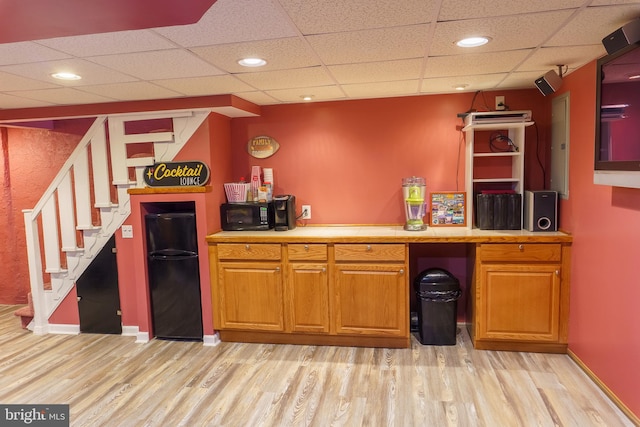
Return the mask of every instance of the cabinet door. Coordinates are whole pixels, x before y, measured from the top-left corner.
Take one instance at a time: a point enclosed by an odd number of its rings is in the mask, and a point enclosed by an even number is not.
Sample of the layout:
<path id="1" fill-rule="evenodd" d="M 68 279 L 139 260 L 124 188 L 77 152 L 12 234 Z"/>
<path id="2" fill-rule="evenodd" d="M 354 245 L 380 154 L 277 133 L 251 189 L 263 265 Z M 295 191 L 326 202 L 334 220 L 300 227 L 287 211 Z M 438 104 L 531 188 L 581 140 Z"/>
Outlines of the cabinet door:
<path id="1" fill-rule="evenodd" d="M 221 328 L 226 329 L 284 331 L 282 282 L 281 263 L 259 263 L 221 262 L 218 269 L 219 277 L 219 288 Z"/>
<path id="2" fill-rule="evenodd" d="M 336 334 L 353 334 L 387 336 L 407 336 L 409 319 L 407 306 L 408 288 L 407 278 L 404 265 L 392 264 L 388 265 L 352 264 L 337 264 L 335 272 L 335 310 Z"/>
<path id="3" fill-rule="evenodd" d="M 288 283 L 289 295 L 286 299 L 288 303 L 291 328 L 293 332 L 329 333 L 329 300 L 327 267 L 326 263 L 312 264 L 294 263 L 289 265 Z"/>
<path id="4" fill-rule="evenodd" d="M 552 264 L 482 264 L 481 269 L 480 287 L 477 297 L 478 339 L 497 339 L 517 341 L 546 342 L 554 342 L 558 340 L 559 334 L 560 278 L 560 265 Z"/>

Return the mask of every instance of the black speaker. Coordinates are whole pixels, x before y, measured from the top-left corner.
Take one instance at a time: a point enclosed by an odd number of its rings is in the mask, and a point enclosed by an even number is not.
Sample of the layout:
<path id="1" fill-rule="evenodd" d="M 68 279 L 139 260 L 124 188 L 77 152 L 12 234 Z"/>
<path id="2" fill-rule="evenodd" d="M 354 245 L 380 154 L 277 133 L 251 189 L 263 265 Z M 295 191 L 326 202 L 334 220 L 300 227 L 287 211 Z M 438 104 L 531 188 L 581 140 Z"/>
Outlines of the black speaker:
<path id="1" fill-rule="evenodd" d="M 524 228 L 530 231 L 557 231 L 557 200 L 558 196 L 556 191 L 526 191 L 524 202 Z"/>
<path id="2" fill-rule="evenodd" d="M 637 19 L 626 24 L 622 27 L 602 39 L 602 42 L 608 54 L 612 54 L 629 45 L 640 41 L 640 18 Z"/>
<path id="3" fill-rule="evenodd" d="M 562 83 L 562 79 L 554 70 L 550 70 L 545 74 L 534 81 L 535 84 L 542 94 L 546 96 L 551 94 L 558 90 Z"/>

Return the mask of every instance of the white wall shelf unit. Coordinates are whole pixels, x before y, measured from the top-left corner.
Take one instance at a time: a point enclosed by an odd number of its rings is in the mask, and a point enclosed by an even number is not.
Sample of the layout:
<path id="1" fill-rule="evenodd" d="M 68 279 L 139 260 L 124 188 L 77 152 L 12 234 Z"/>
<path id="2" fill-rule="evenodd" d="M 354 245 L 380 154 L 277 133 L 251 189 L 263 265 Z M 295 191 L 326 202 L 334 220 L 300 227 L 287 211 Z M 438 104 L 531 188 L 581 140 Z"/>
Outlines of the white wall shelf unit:
<path id="1" fill-rule="evenodd" d="M 511 190 L 522 196 L 524 191 L 524 163 L 525 141 L 525 128 L 533 124 L 530 111 L 506 111 L 502 112 L 484 112 L 470 113 L 465 116 L 462 130 L 465 134 L 466 146 L 466 159 L 465 178 L 467 227 L 474 228 L 474 213 L 475 195 L 482 190 Z M 501 136 L 506 136 L 513 144 L 509 151 L 495 151 L 491 149 L 489 141 L 492 132 L 499 132 Z M 496 162 L 498 166 L 494 167 L 492 162 Z"/>

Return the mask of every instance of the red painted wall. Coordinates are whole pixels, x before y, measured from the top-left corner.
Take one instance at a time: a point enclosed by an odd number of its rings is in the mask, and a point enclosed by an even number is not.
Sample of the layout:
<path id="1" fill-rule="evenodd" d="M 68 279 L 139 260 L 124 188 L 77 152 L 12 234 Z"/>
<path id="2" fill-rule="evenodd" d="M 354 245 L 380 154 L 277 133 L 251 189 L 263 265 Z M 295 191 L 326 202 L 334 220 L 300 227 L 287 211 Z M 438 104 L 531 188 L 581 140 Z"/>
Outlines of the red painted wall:
<path id="1" fill-rule="evenodd" d="M 640 190 L 593 185 L 594 144 L 595 138 L 595 88 L 596 68 L 593 62 L 567 76 L 557 95 L 570 92 L 570 158 L 569 199 L 561 202 L 560 225 L 574 235 L 572 266 L 569 339 L 569 347 L 635 415 L 640 416 L 640 395 L 638 388 L 640 372 L 636 367 L 640 357 L 640 311 L 638 307 L 640 296 L 638 261 L 640 253 Z"/>
<path id="2" fill-rule="evenodd" d="M 26 304 L 30 286 L 28 268 L 26 260 L 26 243 L 22 210 L 33 208 L 80 140 L 81 136 L 74 134 L 76 123 L 68 127 L 61 121 L 54 132 L 48 130 L 19 128 L 2 128 L 1 134 L 0 171 L 2 171 L 2 202 L 0 206 L 0 239 L 3 243 L 0 247 L 0 258 L 3 262 L 3 266 L 0 270 L 0 304 Z"/>
<path id="3" fill-rule="evenodd" d="M 252 165 L 274 168 L 275 193 L 295 194 L 299 213 L 301 204 L 310 204 L 312 208 L 311 224 L 404 224 L 404 213 L 401 194 L 401 179 L 412 175 L 426 177 L 427 191 L 464 190 L 464 148 L 459 130 L 462 121 L 456 115 L 470 109 L 473 93 L 272 106 L 262 107 L 261 117 L 234 119 L 232 123 L 232 156 L 234 179 L 249 178 Z M 540 151 L 544 163 L 548 145 L 549 113 L 544 97 L 536 90 L 502 91 L 511 110 L 523 109 L 532 110 L 540 132 Z M 543 189 L 542 174 L 535 158 L 536 134 L 534 127 L 528 127 L 527 134 L 525 188 Z M 279 151 L 267 159 L 255 159 L 247 154 L 247 143 L 250 138 L 261 135 L 272 136 L 280 145 Z M 481 110 L 485 104 L 493 105 L 494 93 L 487 93 L 475 100 L 474 108 Z"/>
<path id="4" fill-rule="evenodd" d="M 536 148 L 548 170 L 547 160 L 550 119 L 548 102 L 536 89 L 481 94 L 474 99 L 473 93 L 272 106 L 262 108 L 261 117 L 233 119 L 232 124 L 232 152 L 234 179 L 249 178 L 252 165 L 274 168 L 275 193 L 296 194 L 297 210 L 300 214 L 302 204 L 311 204 L 312 218 L 308 224 L 404 224 L 404 210 L 401 193 L 402 178 L 414 175 L 426 177 L 427 191 L 464 190 L 464 144 L 460 130 L 462 120 L 456 116 L 472 107 L 480 111 L 490 109 L 496 94 L 505 95 L 507 104 L 513 110 L 531 110 L 538 128 L 527 127 L 525 151 L 525 189 L 543 189 L 543 174 L 536 157 Z M 412 261 L 412 280 L 422 270 L 431 267 L 446 268 L 460 280 L 462 290 L 466 289 L 471 278 L 467 271 L 466 250 L 464 244 L 444 250 L 431 247 L 411 251 L 418 258 Z M 247 153 L 247 140 L 258 135 L 272 136 L 281 146 L 274 155 L 266 159 L 255 159 Z M 458 304 L 458 320 L 464 322 L 466 299 L 463 295 Z M 487 132 L 480 137 L 476 136 L 476 143 L 487 144 L 491 133 Z M 419 309 L 411 291 L 411 310 Z"/>

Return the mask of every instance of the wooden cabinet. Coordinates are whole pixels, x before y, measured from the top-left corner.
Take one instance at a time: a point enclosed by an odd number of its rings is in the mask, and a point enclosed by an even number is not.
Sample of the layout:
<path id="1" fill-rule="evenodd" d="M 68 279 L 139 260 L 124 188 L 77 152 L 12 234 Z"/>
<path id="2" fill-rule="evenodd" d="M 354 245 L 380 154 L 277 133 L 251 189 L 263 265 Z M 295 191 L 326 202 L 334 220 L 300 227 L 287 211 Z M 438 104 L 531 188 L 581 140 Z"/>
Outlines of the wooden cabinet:
<path id="1" fill-rule="evenodd" d="M 525 243 L 521 244 L 478 244 L 476 255 L 476 276 L 472 292 L 472 302 L 474 307 L 470 332 L 476 348 L 528 351 L 540 351 L 565 352 L 567 343 L 568 299 L 568 280 L 563 280 L 564 262 L 569 262 L 564 257 L 563 252 L 568 256 L 568 248 L 559 243 L 551 244 Z"/>
<path id="2" fill-rule="evenodd" d="M 285 232 L 222 232 L 208 236 L 214 328 L 222 341 L 408 348 L 411 344 L 409 302 L 412 289 L 410 278 L 418 273 L 418 259 L 431 252 L 422 250 L 425 244 L 434 247 L 463 243 L 468 270 L 461 284 L 467 304 L 458 304 L 458 310 L 467 309 L 466 322 L 474 346 L 479 349 L 558 352 L 567 352 L 571 237 L 561 232 L 535 233 L 522 230 L 496 231 L 449 229 L 445 227 L 433 227 L 426 233 L 407 232 L 400 226 L 363 226 L 340 229 L 336 227 L 308 227 Z"/>
<path id="3" fill-rule="evenodd" d="M 327 244 L 289 244 L 288 249 L 288 274 L 286 285 L 285 305 L 288 314 L 289 330 L 296 332 L 329 333 L 329 288 L 328 277 Z"/>
<path id="4" fill-rule="evenodd" d="M 236 341 L 393 347 L 409 347 L 407 251 L 406 244 L 256 243 L 220 243 L 210 246 L 210 265 L 215 277 L 212 287 L 215 328 L 219 331 L 222 340 Z"/>
<path id="5" fill-rule="evenodd" d="M 281 249 L 281 244 L 219 244 L 217 248 L 217 292 L 218 304 L 215 304 L 217 311 L 218 324 L 221 329 L 230 329 L 264 331 L 284 331 L 284 326 Z"/>
<path id="6" fill-rule="evenodd" d="M 408 286 L 405 261 L 406 253 L 405 245 L 393 244 L 335 244 L 335 328 L 337 334 L 385 335 L 403 337 L 408 335 Z"/>

